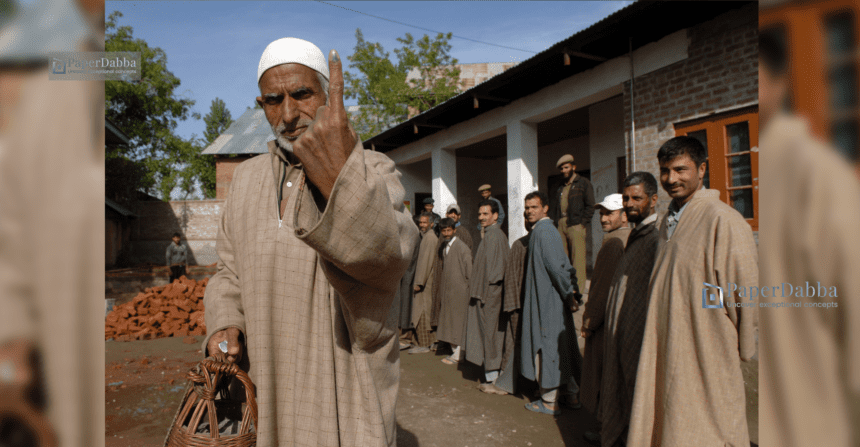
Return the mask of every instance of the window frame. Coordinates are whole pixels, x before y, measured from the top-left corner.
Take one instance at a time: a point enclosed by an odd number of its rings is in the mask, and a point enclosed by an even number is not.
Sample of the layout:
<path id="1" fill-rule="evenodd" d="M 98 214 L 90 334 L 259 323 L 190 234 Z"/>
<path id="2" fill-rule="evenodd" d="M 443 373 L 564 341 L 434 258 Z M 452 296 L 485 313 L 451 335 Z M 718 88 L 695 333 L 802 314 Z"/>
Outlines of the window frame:
<path id="1" fill-rule="evenodd" d="M 759 162 L 758 155 L 759 136 L 758 105 L 674 124 L 675 136 L 684 136 L 694 132 L 705 130 L 707 135 L 709 176 L 710 189 L 720 190 L 720 200 L 734 208 L 730 199 L 730 192 L 742 189 L 752 189 L 752 196 L 753 218 L 744 218 L 750 225 L 753 231 L 758 231 L 759 208 L 758 185 Z M 731 176 L 728 160 L 731 156 L 750 155 L 751 184 L 742 186 L 731 186 Z M 741 122 L 748 122 L 750 151 L 744 152 L 730 153 L 729 141 L 727 133 L 727 126 Z"/>

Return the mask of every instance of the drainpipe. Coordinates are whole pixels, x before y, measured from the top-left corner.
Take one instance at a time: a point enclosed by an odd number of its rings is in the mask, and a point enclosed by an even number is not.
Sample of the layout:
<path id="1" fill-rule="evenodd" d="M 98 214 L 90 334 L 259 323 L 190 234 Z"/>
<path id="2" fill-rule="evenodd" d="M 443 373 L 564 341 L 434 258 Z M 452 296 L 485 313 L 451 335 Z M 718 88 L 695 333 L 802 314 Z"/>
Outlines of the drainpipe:
<path id="1" fill-rule="evenodd" d="M 634 82 L 634 69 L 632 51 L 632 36 L 629 39 L 630 78 L 630 90 L 631 134 L 630 142 L 631 140 L 631 170 L 628 174 L 636 171 L 636 165 L 635 160 L 636 156 L 635 151 L 635 103 L 633 94 L 634 90 L 633 86 Z"/>

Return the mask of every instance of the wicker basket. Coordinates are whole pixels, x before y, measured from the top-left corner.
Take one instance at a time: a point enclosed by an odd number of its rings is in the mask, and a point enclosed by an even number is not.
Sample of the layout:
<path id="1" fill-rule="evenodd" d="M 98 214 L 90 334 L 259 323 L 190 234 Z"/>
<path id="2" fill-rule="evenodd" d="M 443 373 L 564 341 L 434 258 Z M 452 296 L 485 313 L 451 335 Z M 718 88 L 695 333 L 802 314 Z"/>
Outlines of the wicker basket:
<path id="1" fill-rule="evenodd" d="M 197 364 L 187 375 L 190 382 L 182 403 L 165 441 L 164 447 L 252 447 L 256 445 L 257 407 L 255 399 L 255 388 L 249 377 L 235 364 L 227 361 L 225 353 L 217 353 Z M 246 396 L 245 408 L 241 411 L 242 403 L 229 398 L 228 387 L 233 376 L 244 385 Z"/>

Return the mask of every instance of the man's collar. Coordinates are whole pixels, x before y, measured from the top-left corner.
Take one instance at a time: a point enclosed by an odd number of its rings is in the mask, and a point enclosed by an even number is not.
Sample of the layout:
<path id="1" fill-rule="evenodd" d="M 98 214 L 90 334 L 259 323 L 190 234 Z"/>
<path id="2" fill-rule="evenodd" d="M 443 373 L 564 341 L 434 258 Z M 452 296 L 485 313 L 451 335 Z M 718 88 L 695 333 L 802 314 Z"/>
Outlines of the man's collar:
<path id="1" fill-rule="evenodd" d="M 301 163 L 298 159 L 293 153 L 282 148 L 277 144 L 277 140 L 270 140 L 267 145 L 269 152 L 278 158 L 283 162 L 291 166 L 301 167 Z"/>
<path id="2" fill-rule="evenodd" d="M 639 229 L 644 226 L 649 224 L 655 222 L 657 218 L 657 213 L 653 213 L 643 220 L 643 221 L 636 225 L 635 229 Z"/>

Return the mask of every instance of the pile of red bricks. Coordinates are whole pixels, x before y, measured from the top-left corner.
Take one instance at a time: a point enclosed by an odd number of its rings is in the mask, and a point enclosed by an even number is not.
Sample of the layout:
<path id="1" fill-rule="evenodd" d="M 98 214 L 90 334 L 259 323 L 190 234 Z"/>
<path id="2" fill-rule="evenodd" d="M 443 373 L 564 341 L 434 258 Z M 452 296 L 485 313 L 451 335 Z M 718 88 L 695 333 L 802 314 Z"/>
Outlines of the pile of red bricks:
<path id="1" fill-rule="evenodd" d="M 137 295 L 132 301 L 117 306 L 106 316 L 105 338 L 120 341 L 140 340 L 167 337 L 182 337 L 190 335 L 206 335 L 204 315 L 203 297 L 208 278 L 199 282 L 184 276 L 170 284 L 161 287 L 147 288 L 144 292 Z"/>

